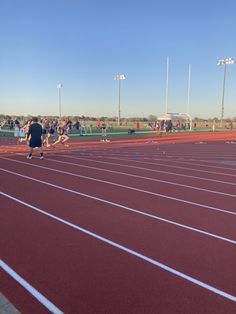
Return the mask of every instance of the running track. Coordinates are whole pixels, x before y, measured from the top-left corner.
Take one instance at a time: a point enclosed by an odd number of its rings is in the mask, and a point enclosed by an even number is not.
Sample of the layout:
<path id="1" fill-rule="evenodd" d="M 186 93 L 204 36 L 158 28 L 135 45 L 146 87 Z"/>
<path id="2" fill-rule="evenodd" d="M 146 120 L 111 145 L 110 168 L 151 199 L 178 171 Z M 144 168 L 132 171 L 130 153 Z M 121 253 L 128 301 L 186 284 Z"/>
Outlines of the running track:
<path id="1" fill-rule="evenodd" d="M 191 138 L 184 135 L 170 136 L 163 139 L 134 137 L 129 140 L 116 140 L 109 143 L 102 143 L 93 140 L 80 142 L 74 141 L 69 149 L 47 150 L 43 162 L 36 157 L 29 161 L 25 159 L 25 146 L 15 146 L 5 139 L 0 154 L 1 167 L 0 224 L 0 290 L 20 312 L 25 313 L 138 313 L 187 313 L 236 313 L 236 154 L 235 133 L 230 135 L 219 133 L 214 139 L 212 134 L 205 135 L 199 134 Z"/>

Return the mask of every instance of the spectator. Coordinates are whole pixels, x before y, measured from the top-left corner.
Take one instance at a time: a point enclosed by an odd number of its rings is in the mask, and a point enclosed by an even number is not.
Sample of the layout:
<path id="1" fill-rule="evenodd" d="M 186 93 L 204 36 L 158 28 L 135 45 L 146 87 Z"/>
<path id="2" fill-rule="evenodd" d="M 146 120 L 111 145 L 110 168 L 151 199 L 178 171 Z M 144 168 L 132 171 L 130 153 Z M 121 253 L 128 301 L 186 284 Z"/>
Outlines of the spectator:
<path id="1" fill-rule="evenodd" d="M 20 123 L 18 119 L 16 118 L 14 122 L 15 127 L 15 131 L 14 136 L 16 137 L 20 137 Z"/>

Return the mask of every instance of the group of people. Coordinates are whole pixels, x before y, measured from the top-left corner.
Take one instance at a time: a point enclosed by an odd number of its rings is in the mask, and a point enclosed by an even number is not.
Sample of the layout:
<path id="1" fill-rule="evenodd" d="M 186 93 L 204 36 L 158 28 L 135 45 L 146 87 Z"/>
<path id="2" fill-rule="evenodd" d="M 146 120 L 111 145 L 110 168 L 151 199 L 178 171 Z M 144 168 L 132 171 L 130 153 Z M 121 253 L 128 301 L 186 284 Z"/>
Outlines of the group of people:
<path id="1" fill-rule="evenodd" d="M 162 131 L 171 132 L 173 129 L 173 125 L 172 120 L 160 120 L 162 121 L 157 121 L 156 124 L 156 129 Z"/>
<path id="2" fill-rule="evenodd" d="M 27 155 L 27 159 L 32 159 L 33 148 L 39 148 L 40 155 L 40 159 L 44 159 L 43 152 L 43 146 L 49 147 L 52 146 L 53 148 L 59 143 L 63 144 L 64 146 L 68 146 L 66 142 L 69 140 L 70 121 L 66 119 L 59 122 L 55 125 L 49 121 L 44 120 L 39 123 L 37 117 L 33 117 L 30 121 L 26 122 L 24 126 L 21 128 L 21 132 L 24 132 L 25 136 L 24 137 L 20 137 L 19 142 L 27 141 L 29 148 L 29 154 Z M 57 135 L 57 139 L 51 144 L 49 144 L 49 139 L 55 132 Z"/>
<path id="3" fill-rule="evenodd" d="M 155 128 L 156 130 L 170 132 L 177 130 L 183 130 L 190 129 L 190 123 L 185 121 L 182 121 L 178 120 L 173 123 L 173 121 L 171 120 L 160 120 L 156 121 L 154 129 Z"/>

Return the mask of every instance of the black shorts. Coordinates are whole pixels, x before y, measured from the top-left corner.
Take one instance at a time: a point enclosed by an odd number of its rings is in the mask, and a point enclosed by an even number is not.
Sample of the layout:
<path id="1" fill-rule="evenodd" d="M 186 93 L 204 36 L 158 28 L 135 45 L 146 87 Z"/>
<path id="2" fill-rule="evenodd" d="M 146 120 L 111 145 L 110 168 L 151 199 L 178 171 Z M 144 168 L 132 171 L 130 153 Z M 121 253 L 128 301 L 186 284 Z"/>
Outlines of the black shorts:
<path id="1" fill-rule="evenodd" d="M 31 148 L 40 147 L 42 146 L 42 140 L 40 139 L 36 140 L 30 140 L 29 145 Z"/>

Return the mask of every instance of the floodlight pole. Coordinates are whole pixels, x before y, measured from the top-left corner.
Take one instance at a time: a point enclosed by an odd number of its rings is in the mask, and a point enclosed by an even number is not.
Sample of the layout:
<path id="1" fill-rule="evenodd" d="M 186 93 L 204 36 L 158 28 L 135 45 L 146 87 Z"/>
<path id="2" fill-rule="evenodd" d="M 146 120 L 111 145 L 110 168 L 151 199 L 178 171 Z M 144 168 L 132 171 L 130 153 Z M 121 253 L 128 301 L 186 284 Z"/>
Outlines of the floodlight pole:
<path id="1" fill-rule="evenodd" d="M 119 86 L 119 90 L 118 103 L 118 124 L 120 127 L 121 112 L 120 106 L 121 94 L 121 80 L 120 79 L 118 80 L 119 84 L 118 82 Z"/>
<path id="2" fill-rule="evenodd" d="M 188 89 L 187 104 L 187 114 L 189 114 L 190 104 L 190 96 L 191 80 L 191 64 L 189 64 L 188 79 Z"/>
<path id="3" fill-rule="evenodd" d="M 218 65 L 224 65 L 224 73 L 223 82 L 222 95 L 221 112 L 221 128 L 223 128 L 224 111 L 224 105 L 225 91 L 225 87 L 226 77 L 227 67 L 225 67 L 229 64 L 234 64 L 236 63 L 234 59 L 232 58 L 225 58 L 227 59 L 222 59 L 218 60 L 217 66 Z"/>
<path id="4" fill-rule="evenodd" d="M 118 89 L 119 87 L 118 94 L 118 125 L 120 125 L 121 117 L 121 110 L 120 106 L 121 100 L 121 80 L 125 80 L 126 78 L 124 74 L 117 74 L 114 79 L 117 80 L 118 80 L 119 83 L 117 84 L 119 84 Z"/>
<path id="5" fill-rule="evenodd" d="M 221 112 L 221 129 L 223 126 L 224 110 L 224 104 L 225 90 L 226 74 L 227 70 L 226 65 L 226 63 L 224 63 L 224 71 L 223 84 L 222 97 Z"/>
<path id="6" fill-rule="evenodd" d="M 169 81 L 169 56 L 167 56 L 167 60 L 166 71 L 167 71 L 166 78 L 166 97 L 165 101 L 166 111 L 166 115 L 168 112 L 168 97 Z"/>
<path id="7" fill-rule="evenodd" d="M 61 119 L 61 88 L 64 86 L 61 84 L 57 84 L 58 93 L 59 107 L 59 116 Z"/>

